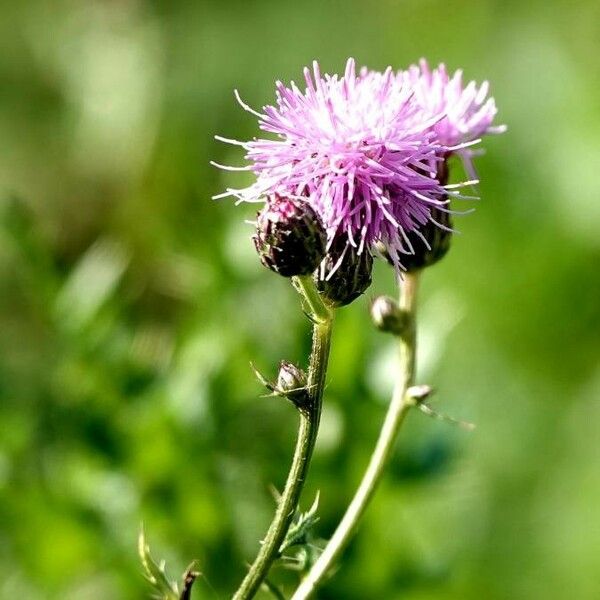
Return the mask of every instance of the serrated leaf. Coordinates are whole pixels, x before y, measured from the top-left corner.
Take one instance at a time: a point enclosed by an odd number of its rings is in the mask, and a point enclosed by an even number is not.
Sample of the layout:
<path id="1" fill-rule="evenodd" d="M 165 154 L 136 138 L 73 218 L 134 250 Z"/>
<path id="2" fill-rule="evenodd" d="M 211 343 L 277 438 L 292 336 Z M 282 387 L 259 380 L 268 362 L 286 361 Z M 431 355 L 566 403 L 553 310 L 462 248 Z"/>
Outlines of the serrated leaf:
<path id="1" fill-rule="evenodd" d="M 308 543 L 314 526 L 319 520 L 317 513 L 319 501 L 319 493 L 317 493 L 314 502 L 307 512 L 299 514 L 288 530 L 285 538 L 280 548 L 281 555 L 287 550 L 295 546 L 302 546 Z"/>

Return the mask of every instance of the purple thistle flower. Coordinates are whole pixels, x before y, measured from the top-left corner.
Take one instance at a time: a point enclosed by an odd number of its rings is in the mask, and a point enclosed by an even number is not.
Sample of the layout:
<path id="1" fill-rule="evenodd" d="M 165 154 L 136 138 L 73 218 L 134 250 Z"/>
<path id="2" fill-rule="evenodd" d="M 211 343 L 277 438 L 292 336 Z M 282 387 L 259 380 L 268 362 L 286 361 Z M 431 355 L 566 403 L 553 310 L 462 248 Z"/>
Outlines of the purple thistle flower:
<path id="1" fill-rule="evenodd" d="M 325 225 L 329 247 L 342 241 L 345 249 L 335 264 L 320 274 L 324 278 L 330 278 L 349 252 L 359 256 L 364 252 L 373 253 L 376 243 L 382 244 L 397 270 L 401 270 L 401 255 L 415 253 L 411 239 L 420 238 L 429 246 L 420 229 L 430 222 L 438 224 L 432 216 L 432 209 L 447 211 L 448 196 L 459 196 L 459 185 L 445 186 L 438 176 L 448 155 L 471 144 L 474 137 L 462 131 L 463 125 L 477 124 L 478 133 L 494 109 L 486 103 L 485 118 L 469 111 L 482 97 L 481 89 L 472 99 L 473 88 L 467 88 L 462 95 L 455 90 L 458 80 L 447 91 L 442 90 L 443 72 L 430 76 L 435 99 L 421 102 L 427 92 L 427 77 L 424 70 L 418 78 L 415 71 L 393 73 L 391 66 L 382 73 L 362 69 L 356 74 L 354 59 L 349 59 L 343 76 L 321 75 L 317 61 L 313 63 L 313 72 L 304 69 L 306 88 L 303 92 L 293 81 L 288 88 L 281 82 L 276 83 L 276 106 L 265 106 L 262 113 L 252 110 L 235 94 L 243 108 L 258 117 L 260 130 L 276 135 L 276 139 L 255 139 L 245 143 L 216 136 L 221 141 L 242 146 L 251 165 L 244 167 L 218 167 L 234 170 L 250 170 L 256 174 L 256 182 L 244 189 L 230 189 L 214 198 L 233 196 L 240 202 L 264 201 L 265 197 L 275 194 L 308 201 Z M 458 108 L 448 101 L 457 95 L 466 106 L 461 118 L 446 119 L 450 108 L 458 115 Z"/>
<path id="2" fill-rule="evenodd" d="M 450 77 L 443 63 L 431 71 L 426 59 L 421 59 L 418 66 L 413 64 L 405 73 L 406 82 L 414 91 L 415 100 L 424 112 L 423 118 L 429 118 L 443 113 L 444 117 L 436 122 L 433 128 L 439 142 L 458 154 L 461 158 L 469 176 L 474 180 L 477 176 L 471 159 L 476 153 L 469 147 L 478 143 L 482 135 L 500 133 L 506 130 L 505 126 L 492 126 L 497 110 L 493 97 L 488 98 L 489 84 L 485 80 L 479 87 L 474 80 L 463 87 L 462 70 L 458 70 Z"/>
<path id="3" fill-rule="evenodd" d="M 335 238 L 343 237 L 360 254 L 371 249 L 377 241 L 382 241 L 397 264 L 400 253 L 413 252 L 405 232 L 417 229 L 428 221 L 431 206 L 444 202 L 445 191 L 435 178 L 431 166 L 444 151 L 435 140 L 431 127 L 436 119 L 423 121 L 418 104 L 413 102 L 410 88 L 388 68 L 384 73 L 370 72 L 364 69 L 356 75 L 354 61 L 349 59 L 344 77 L 321 75 L 316 61 L 313 67 L 314 76 L 305 68 L 306 89 L 303 93 L 293 82 L 289 88 L 277 82 L 277 106 L 266 106 L 263 113 L 256 113 L 242 103 L 243 107 L 258 116 L 260 129 L 278 135 L 276 140 L 259 139 L 242 144 L 258 178 L 254 184 L 243 190 L 230 190 L 221 196 L 234 195 L 241 201 L 254 201 L 270 194 L 305 198 L 315 209 L 325 224 L 329 247 Z"/>

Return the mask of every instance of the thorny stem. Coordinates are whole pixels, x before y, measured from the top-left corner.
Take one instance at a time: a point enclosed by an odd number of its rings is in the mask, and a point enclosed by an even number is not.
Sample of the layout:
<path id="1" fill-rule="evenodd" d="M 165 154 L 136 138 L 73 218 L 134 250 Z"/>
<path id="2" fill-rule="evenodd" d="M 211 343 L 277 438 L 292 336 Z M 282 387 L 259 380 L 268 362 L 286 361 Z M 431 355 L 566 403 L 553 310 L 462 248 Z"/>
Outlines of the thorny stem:
<path id="1" fill-rule="evenodd" d="M 293 595 L 291 600 L 305 600 L 313 594 L 343 550 L 353 535 L 360 520 L 375 492 L 390 458 L 398 432 L 408 412 L 415 402 L 407 393 L 414 380 L 416 352 L 416 296 L 418 284 L 418 273 L 405 274 L 400 293 L 400 308 L 407 313 L 408 319 L 407 327 L 399 337 L 400 347 L 400 370 L 391 401 L 374 451 L 362 480 L 353 498 L 336 530 L 318 559 Z"/>
<path id="2" fill-rule="evenodd" d="M 329 353 L 333 319 L 333 312 L 322 301 L 311 277 L 297 277 L 294 282 L 297 288 L 303 295 L 309 308 L 313 326 L 312 345 L 309 363 L 306 409 L 300 411 L 299 427 L 296 445 L 285 487 L 278 501 L 276 512 L 255 560 L 232 600 L 246 600 L 254 597 L 267 575 L 272 564 L 279 556 L 279 551 L 297 508 L 298 502 L 308 470 L 317 435 L 321 412 L 322 398 Z"/>

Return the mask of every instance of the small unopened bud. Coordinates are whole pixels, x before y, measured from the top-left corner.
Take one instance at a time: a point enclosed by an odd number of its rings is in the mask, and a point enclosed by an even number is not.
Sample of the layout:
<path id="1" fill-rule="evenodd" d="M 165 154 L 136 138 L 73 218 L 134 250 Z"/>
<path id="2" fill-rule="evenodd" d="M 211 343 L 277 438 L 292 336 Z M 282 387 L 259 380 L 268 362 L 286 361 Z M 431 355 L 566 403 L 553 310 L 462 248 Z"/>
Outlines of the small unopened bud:
<path id="1" fill-rule="evenodd" d="M 320 219 L 312 207 L 305 201 L 299 199 L 272 195 L 267 201 L 263 209 L 258 213 L 256 234 L 253 238 L 254 244 L 263 265 L 275 272 L 286 277 L 311 274 L 317 267 L 325 255 L 326 233 Z"/>
<path id="2" fill-rule="evenodd" d="M 421 384 L 412 386 L 407 389 L 406 396 L 412 400 L 417 404 L 421 403 L 429 397 L 433 393 L 433 389 L 429 385 L 425 384 Z"/>
<path id="3" fill-rule="evenodd" d="M 284 360 L 281 360 L 276 384 L 274 390 L 276 394 L 285 397 L 289 400 L 300 410 L 305 410 L 308 408 L 310 399 L 307 388 L 307 377 L 304 371 L 292 363 Z"/>
<path id="4" fill-rule="evenodd" d="M 405 312 L 400 309 L 396 301 L 388 296 L 379 296 L 371 303 L 371 316 L 374 324 L 380 331 L 392 333 L 396 335 L 402 334 L 408 325 L 408 317 Z"/>
<path id="5" fill-rule="evenodd" d="M 308 410 L 310 403 L 310 398 L 307 387 L 307 377 L 304 371 L 289 361 L 281 360 L 276 381 L 269 381 L 257 370 L 255 366 L 251 363 L 252 368 L 259 381 L 271 392 L 271 396 L 285 397 L 289 400 L 301 411 Z"/>
<path id="6" fill-rule="evenodd" d="M 307 380 L 305 372 L 289 361 L 282 360 L 280 363 L 279 373 L 278 374 L 276 388 L 281 394 L 288 394 L 305 388 Z"/>
<path id="7" fill-rule="evenodd" d="M 370 285 L 372 280 L 371 276 L 373 261 L 371 254 L 365 248 L 359 255 L 353 247 L 349 246 L 345 240 L 333 243 L 316 275 L 316 284 L 323 297 L 333 306 L 340 307 L 349 304 L 363 294 Z"/>

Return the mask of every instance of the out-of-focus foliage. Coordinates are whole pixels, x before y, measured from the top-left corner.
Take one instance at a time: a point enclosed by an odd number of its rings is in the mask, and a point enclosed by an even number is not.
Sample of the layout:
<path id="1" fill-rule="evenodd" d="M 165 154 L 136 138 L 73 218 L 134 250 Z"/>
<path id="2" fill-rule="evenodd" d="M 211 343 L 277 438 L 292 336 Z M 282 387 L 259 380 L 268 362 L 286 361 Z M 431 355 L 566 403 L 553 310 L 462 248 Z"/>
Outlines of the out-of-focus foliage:
<path id="1" fill-rule="evenodd" d="M 304 363 L 310 329 L 291 286 L 260 266 L 249 241 L 253 208 L 209 200 L 228 185 L 242 187 L 245 175 L 222 173 L 208 166 L 209 159 L 240 165 L 241 151 L 214 142 L 214 133 L 245 140 L 257 133 L 256 122 L 233 101 L 234 87 L 255 107 L 272 101 L 275 78 L 301 80 L 301 67 L 318 57 L 325 71 L 341 70 L 348 55 L 375 68 L 402 67 L 422 56 L 464 69 L 467 78 L 489 78 L 509 134 L 486 140 L 487 154 L 479 160 L 482 200 L 476 213 L 461 220 L 452 251 L 425 276 L 422 294 L 419 380 L 437 387 L 436 409 L 479 424 L 473 435 L 415 412 L 408 420 L 394 463 L 336 577 L 319 594 L 322 599 L 593 600 L 600 590 L 600 370 L 599 359 L 600 319 L 600 4 L 596 1 L 322 1 L 43 1 L 2 2 L 0 37 L 0 599 L 122 600 L 143 598 L 150 591 L 136 555 L 136 539 L 142 520 L 154 555 L 166 559 L 169 576 L 176 580 L 194 557 L 202 573 L 194 589 L 195 598 L 224 598 L 237 586 L 275 507 L 269 485 L 282 486 L 293 446 L 296 418 L 291 404 L 261 394 L 248 362 L 271 378 L 281 358 Z M 363 470 L 389 397 L 394 355 L 390 339 L 372 330 L 364 298 L 338 314 L 319 445 L 304 496 L 304 512 L 320 489 L 318 536 L 330 535 Z M 394 293 L 390 269 L 378 264 L 372 291 Z M 272 577 L 291 590 L 297 574 L 279 569 Z"/>

